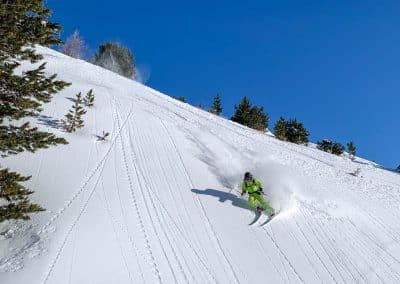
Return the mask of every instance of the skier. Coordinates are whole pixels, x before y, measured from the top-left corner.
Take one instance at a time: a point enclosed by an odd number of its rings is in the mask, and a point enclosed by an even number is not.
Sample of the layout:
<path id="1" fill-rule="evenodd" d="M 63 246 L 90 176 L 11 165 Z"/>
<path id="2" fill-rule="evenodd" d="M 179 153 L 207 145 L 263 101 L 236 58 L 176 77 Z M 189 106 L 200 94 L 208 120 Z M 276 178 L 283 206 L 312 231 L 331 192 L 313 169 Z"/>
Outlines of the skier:
<path id="1" fill-rule="evenodd" d="M 244 176 L 244 179 L 242 185 L 242 190 L 241 194 L 242 196 L 247 192 L 249 195 L 248 202 L 252 209 L 253 208 L 258 213 L 260 213 L 266 209 L 271 217 L 275 215 L 275 211 L 270 205 L 263 197 L 262 195 L 263 191 L 263 187 L 261 181 L 255 178 L 254 178 L 250 172 L 246 172 Z"/>

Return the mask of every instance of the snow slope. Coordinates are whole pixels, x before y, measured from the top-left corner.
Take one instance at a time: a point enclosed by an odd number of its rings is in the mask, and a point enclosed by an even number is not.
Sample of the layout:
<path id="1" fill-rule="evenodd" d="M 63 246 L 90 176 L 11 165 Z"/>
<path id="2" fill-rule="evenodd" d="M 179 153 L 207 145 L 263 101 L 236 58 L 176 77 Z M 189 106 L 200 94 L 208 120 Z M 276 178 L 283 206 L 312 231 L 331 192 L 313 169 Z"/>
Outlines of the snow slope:
<path id="1" fill-rule="evenodd" d="M 147 87 L 85 62 L 72 59 L 47 48 L 38 48 L 45 55 L 49 73 L 58 73 L 60 78 L 74 83 L 49 103 L 36 123 L 42 128 L 67 138 L 70 144 L 39 151 L 35 154 L 25 153 L 3 159 L 1 164 L 33 177 L 27 185 L 36 192 L 31 197 L 48 211 L 34 215 L 31 222 L 9 222 L 0 225 L 0 232 L 7 232 L 0 242 L 0 283 L 216 283 L 380 283 L 400 283 L 400 174 L 381 169 L 374 163 L 359 158 L 354 162 L 344 157 L 337 157 L 308 147 L 289 144 L 239 125 L 175 100 Z M 253 216 L 245 200 L 237 197 L 238 184 L 246 170 L 251 171 L 265 183 L 265 190 L 274 206 L 283 212 L 265 227 L 247 225 Z M 86 127 L 76 133 L 67 134 L 60 129 L 57 120 L 63 117 L 72 104 L 71 100 L 78 91 L 87 92 L 92 87 L 96 96 L 95 106 L 85 115 Z M 96 138 L 104 130 L 111 134 L 108 142 L 96 142 Z M 350 175 L 357 167 L 362 170 L 358 178 Z"/>

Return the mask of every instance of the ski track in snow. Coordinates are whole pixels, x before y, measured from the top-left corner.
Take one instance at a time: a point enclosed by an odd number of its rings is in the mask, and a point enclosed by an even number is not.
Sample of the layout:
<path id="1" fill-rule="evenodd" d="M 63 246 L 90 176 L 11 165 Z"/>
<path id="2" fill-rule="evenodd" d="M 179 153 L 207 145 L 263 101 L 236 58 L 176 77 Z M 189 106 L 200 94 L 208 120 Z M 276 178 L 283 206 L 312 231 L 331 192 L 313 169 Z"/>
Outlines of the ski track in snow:
<path id="1" fill-rule="evenodd" d="M 23 155 L 5 159 L 4 165 L 34 174 L 27 186 L 40 193 L 39 204 L 47 204 L 53 210 L 33 216 L 32 224 L 12 222 L 0 226 L 0 231 L 11 232 L 11 237 L 0 241 L 0 283 L 21 284 L 28 279 L 35 283 L 250 283 L 267 279 L 279 283 L 400 283 L 400 175 L 381 169 L 371 162 L 358 158 L 355 163 L 344 157 L 337 157 L 309 147 L 286 143 L 175 100 L 144 86 L 82 61 L 74 60 L 47 49 L 40 48 L 46 55 L 49 70 L 72 82 L 71 90 L 66 90 L 45 107 L 44 115 L 54 120 L 70 107 L 69 98 L 78 91 L 93 88 L 96 96 L 94 107 L 88 109 L 85 128 L 73 134 L 63 133 L 53 127 L 52 121 L 38 126 L 64 136 L 70 141 L 67 149 L 72 157 L 65 157 L 63 146 L 36 154 L 29 163 Z M 244 170 L 249 168 L 265 174 L 262 178 L 268 184 L 266 191 L 283 209 L 280 217 L 262 227 L 246 225 L 251 214 L 233 193 Z M 111 133 L 109 141 L 98 142 L 92 137 L 104 130 Z M 362 173 L 357 177 L 349 175 L 358 167 Z M 49 198 L 55 188 L 61 192 Z M 96 233 L 96 223 L 103 233 Z M 291 173 L 303 178 L 298 181 Z"/>

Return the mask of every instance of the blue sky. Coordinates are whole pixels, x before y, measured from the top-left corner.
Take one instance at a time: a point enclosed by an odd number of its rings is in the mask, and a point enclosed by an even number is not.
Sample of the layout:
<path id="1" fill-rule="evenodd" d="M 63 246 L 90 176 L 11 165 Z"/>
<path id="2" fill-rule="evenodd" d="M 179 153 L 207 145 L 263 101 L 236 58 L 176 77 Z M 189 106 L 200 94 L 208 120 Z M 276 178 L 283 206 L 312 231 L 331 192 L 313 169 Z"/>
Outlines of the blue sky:
<path id="1" fill-rule="evenodd" d="M 235 106 L 245 94 L 254 104 L 263 106 L 270 117 L 270 129 L 281 115 L 287 118 L 295 117 L 304 123 L 313 142 L 327 138 L 346 144 L 350 139 L 355 142 L 359 155 L 391 168 L 400 164 L 399 146 L 400 66 L 400 1 L 343 1 L 339 0 L 291 1 L 286 0 L 272 1 L 118 1 L 111 2 L 67 0 L 47 0 L 47 6 L 53 10 L 53 20 L 60 23 L 64 29 L 61 38 L 65 38 L 78 28 L 93 53 L 104 41 L 117 41 L 129 47 L 134 53 L 138 67 L 149 76 L 146 84 L 171 96 L 185 96 L 191 104 L 201 103 L 208 107 L 217 91 L 221 93 L 225 116 L 230 117 Z"/>

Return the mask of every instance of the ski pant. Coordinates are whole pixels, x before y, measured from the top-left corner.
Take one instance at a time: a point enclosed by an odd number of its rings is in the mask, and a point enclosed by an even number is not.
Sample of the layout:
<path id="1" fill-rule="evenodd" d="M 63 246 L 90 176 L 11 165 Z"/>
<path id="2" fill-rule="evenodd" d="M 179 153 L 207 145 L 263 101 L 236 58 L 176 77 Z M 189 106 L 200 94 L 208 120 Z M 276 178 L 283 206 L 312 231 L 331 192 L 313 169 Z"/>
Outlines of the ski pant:
<path id="1" fill-rule="evenodd" d="M 255 210 L 259 204 L 266 210 L 271 214 L 274 210 L 268 202 L 266 201 L 265 200 L 261 194 L 257 193 L 251 193 L 253 194 L 249 194 L 248 202 L 252 209 L 253 208 Z"/>

